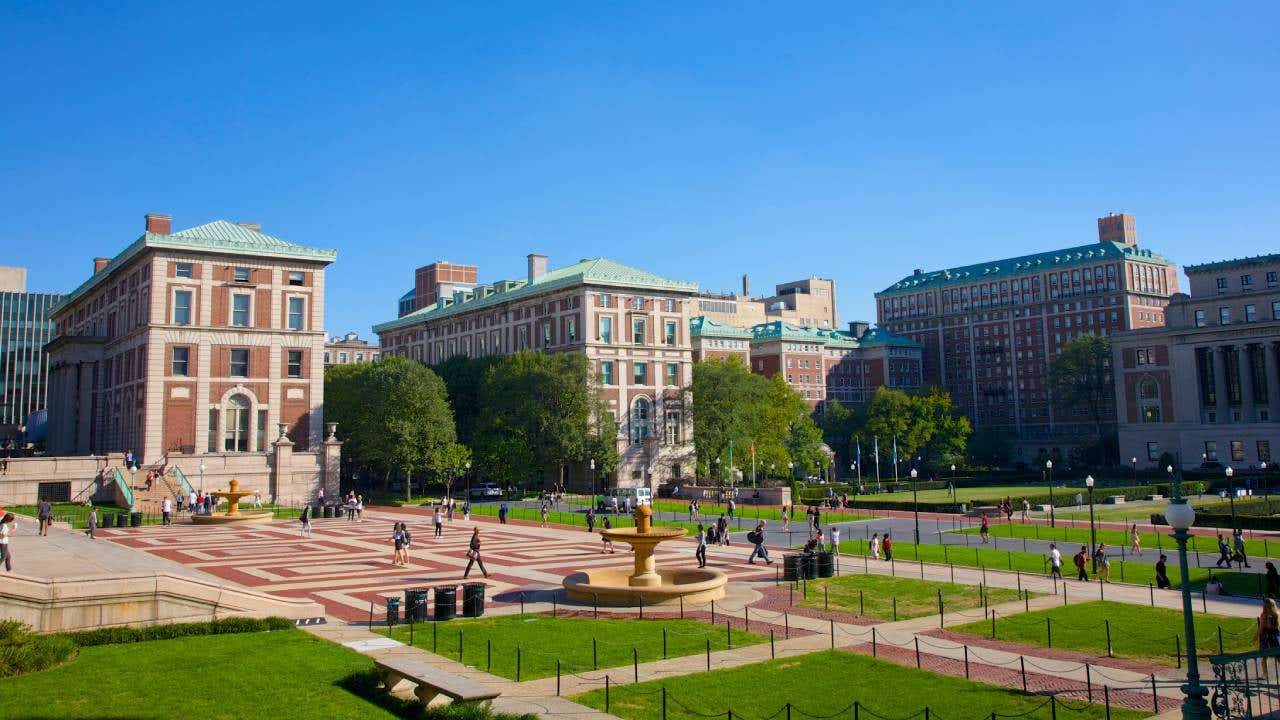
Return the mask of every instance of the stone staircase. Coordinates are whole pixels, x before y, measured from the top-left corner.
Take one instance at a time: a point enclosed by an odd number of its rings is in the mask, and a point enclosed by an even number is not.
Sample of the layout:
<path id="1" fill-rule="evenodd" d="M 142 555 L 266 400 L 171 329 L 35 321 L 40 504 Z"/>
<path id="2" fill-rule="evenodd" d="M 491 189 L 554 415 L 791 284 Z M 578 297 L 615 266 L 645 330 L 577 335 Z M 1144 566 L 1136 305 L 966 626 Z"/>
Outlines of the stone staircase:
<path id="1" fill-rule="evenodd" d="M 152 490 L 147 490 L 145 484 L 146 472 L 140 469 L 138 476 L 138 484 L 133 487 L 135 505 L 134 510 L 145 514 L 158 515 L 162 512 L 162 503 L 165 498 L 170 498 L 174 513 L 177 509 L 176 498 L 182 492 L 179 481 L 172 475 L 158 475 L 153 478 Z"/>

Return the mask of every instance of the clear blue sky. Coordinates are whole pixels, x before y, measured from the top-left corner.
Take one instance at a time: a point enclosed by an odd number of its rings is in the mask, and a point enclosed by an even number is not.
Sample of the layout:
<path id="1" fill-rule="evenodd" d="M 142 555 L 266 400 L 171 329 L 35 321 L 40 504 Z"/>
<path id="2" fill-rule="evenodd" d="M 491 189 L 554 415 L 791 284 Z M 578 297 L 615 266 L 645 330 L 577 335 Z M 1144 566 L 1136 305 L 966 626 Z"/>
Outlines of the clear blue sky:
<path id="1" fill-rule="evenodd" d="M 236 11 L 200 4 L 10 3 L 0 5 L 0 264 L 28 265 L 32 289 L 67 290 L 87 277 L 93 255 L 114 254 L 140 233 L 146 211 L 169 212 L 178 228 L 221 218 L 261 222 L 265 230 L 300 243 L 340 250 L 329 274 L 327 329 L 335 334 L 393 317 L 396 298 L 412 284 L 412 268 L 438 258 L 478 264 L 482 280 L 522 276 L 527 252 L 546 252 L 555 266 L 599 254 L 713 289 L 731 289 L 747 271 L 756 290 L 811 273 L 836 279 L 842 318 L 874 318 L 872 295 L 917 266 L 931 268 L 1091 242 L 1097 215 L 1122 210 L 1137 214 L 1140 243 L 1185 264 L 1280 249 L 1280 42 L 1280 4 L 1257 3 L 921 3 L 910 9 L 861 3 L 661 3 L 463 3 L 433 8 L 308 4 Z"/>

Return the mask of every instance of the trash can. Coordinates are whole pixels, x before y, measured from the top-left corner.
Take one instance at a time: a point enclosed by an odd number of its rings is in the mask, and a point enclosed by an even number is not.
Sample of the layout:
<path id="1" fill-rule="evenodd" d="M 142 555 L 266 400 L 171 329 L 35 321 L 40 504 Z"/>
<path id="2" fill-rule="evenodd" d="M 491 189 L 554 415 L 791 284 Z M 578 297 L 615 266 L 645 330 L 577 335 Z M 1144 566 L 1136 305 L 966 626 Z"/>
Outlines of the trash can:
<path id="1" fill-rule="evenodd" d="M 475 582 L 463 584 L 463 613 L 464 617 L 473 618 L 484 615 L 485 593 L 486 587 L 484 583 Z"/>
<path id="2" fill-rule="evenodd" d="M 404 602 L 405 622 L 421 622 L 427 620 L 427 606 L 429 589 L 424 588 L 417 589 L 405 589 L 404 594 L 405 598 Z"/>
<path id="3" fill-rule="evenodd" d="M 114 513 L 105 512 L 100 514 L 99 527 L 105 528 L 109 528 L 113 527 L 115 515 Z"/>
<path id="4" fill-rule="evenodd" d="M 811 553 L 803 553 L 802 558 L 803 577 L 806 579 L 817 579 L 817 559 L 815 554 Z"/>
<path id="5" fill-rule="evenodd" d="M 802 563 L 803 559 L 803 555 L 797 554 L 786 554 L 783 558 L 783 580 L 790 582 L 796 581 L 802 579 L 803 575 Z"/>
<path id="6" fill-rule="evenodd" d="M 129 521 L 130 527 L 142 527 L 143 515 L 141 512 L 131 512 L 129 515 Z"/>
<path id="7" fill-rule="evenodd" d="M 117 513 L 115 520 L 116 520 L 115 525 L 116 528 L 124 528 L 128 526 L 129 518 L 129 513 Z"/>
<path id="8" fill-rule="evenodd" d="M 456 586 L 449 585 L 447 586 L 435 586 L 434 591 L 435 604 L 434 617 L 435 620 L 448 620 L 456 617 L 456 598 L 457 590 Z"/>
<path id="9" fill-rule="evenodd" d="M 386 619 L 389 626 L 399 623 L 400 599 L 396 597 L 390 596 L 385 598 L 386 602 Z"/>
<path id="10" fill-rule="evenodd" d="M 815 565 L 817 578 L 829 578 L 834 576 L 834 555 L 830 552 L 820 552 L 815 555 Z"/>
<path id="11" fill-rule="evenodd" d="M 323 507 L 323 518 L 334 518 L 334 510 L 333 506 L 327 505 Z"/>

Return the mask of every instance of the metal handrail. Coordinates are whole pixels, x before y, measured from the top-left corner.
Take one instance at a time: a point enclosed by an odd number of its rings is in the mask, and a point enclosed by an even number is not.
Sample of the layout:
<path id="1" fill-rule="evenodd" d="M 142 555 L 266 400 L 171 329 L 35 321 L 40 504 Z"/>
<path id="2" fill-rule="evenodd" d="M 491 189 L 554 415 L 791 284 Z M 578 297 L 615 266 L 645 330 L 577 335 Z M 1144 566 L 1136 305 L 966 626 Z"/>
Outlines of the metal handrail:
<path id="1" fill-rule="evenodd" d="M 132 489 L 125 480 L 118 467 L 112 468 L 117 486 L 121 489 L 124 497 L 127 502 L 129 510 L 133 511 L 135 504 L 134 494 Z"/>
<path id="2" fill-rule="evenodd" d="M 177 465 L 173 465 L 172 470 L 174 475 L 179 481 L 183 493 L 189 495 L 195 491 L 182 471 Z"/>

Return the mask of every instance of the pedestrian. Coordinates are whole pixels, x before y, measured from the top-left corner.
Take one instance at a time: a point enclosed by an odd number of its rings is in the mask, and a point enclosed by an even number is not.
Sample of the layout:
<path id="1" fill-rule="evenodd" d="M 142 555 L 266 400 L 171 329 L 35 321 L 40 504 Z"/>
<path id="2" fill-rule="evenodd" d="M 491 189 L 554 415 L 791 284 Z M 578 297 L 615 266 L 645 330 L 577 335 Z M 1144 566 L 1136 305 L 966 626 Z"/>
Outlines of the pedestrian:
<path id="1" fill-rule="evenodd" d="M 162 502 L 162 525 L 165 526 L 171 525 L 171 515 L 172 507 L 170 498 L 165 497 Z"/>
<path id="2" fill-rule="evenodd" d="M 349 522 L 355 522 L 357 519 L 357 515 L 358 501 L 353 491 L 347 501 L 347 518 Z"/>
<path id="3" fill-rule="evenodd" d="M 433 521 L 434 533 L 433 537 L 437 538 L 442 537 L 443 531 L 443 520 L 440 507 L 438 505 L 433 512 Z"/>
<path id="4" fill-rule="evenodd" d="M 86 534 L 91 539 L 95 539 L 95 534 L 98 523 L 98 517 L 96 507 L 91 506 L 87 518 L 87 525 Z"/>
<path id="5" fill-rule="evenodd" d="M 1073 558 L 1073 562 L 1077 570 L 1077 579 L 1080 581 L 1088 581 L 1088 577 L 1086 571 L 1087 547 L 1082 545 L 1079 552 Z"/>
<path id="6" fill-rule="evenodd" d="M 1243 531 L 1238 528 L 1234 531 L 1233 539 L 1234 549 L 1234 559 L 1237 563 L 1238 567 L 1237 569 L 1250 567 L 1248 561 L 1245 542 L 1243 536 Z"/>
<path id="7" fill-rule="evenodd" d="M 478 526 L 473 528 L 473 532 L 470 539 L 467 553 L 468 561 L 463 577 L 464 581 L 468 576 L 473 564 L 477 564 L 485 577 L 488 578 L 489 574 L 484 565 L 481 555 L 481 544 Z"/>
<path id="8" fill-rule="evenodd" d="M 469 500 L 464 501 L 463 508 L 463 514 L 464 522 L 469 522 L 470 514 L 470 504 Z"/>
<path id="9" fill-rule="evenodd" d="M 359 495 L 356 499 L 356 504 L 355 509 L 357 521 L 362 521 L 362 515 L 364 507 L 363 496 Z"/>
<path id="10" fill-rule="evenodd" d="M 49 527 L 52 522 L 52 507 L 50 502 L 45 497 L 41 497 L 37 507 L 39 527 L 39 535 L 43 536 L 47 536 Z"/>
<path id="11" fill-rule="evenodd" d="M 1051 578 L 1056 577 L 1062 580 L 1061 567 L 1062 560 L 1060 551 L 1056 548 L 1056 543 L 1050 543 L 1050 570 Z"/>
<path id="12" fill-rule="evenodd" d="M 780 512 L 782 523 L 782 532 L 789 532 L 790 514 L 788 506 L 783 505 Z"/>
<path id="13" fill-rule="evenodd" d="M 5 512 L 0 518 L 0 561 L 3 561 L 6 572 L 12 572 L 12 552 L 9 539 L 14 530 L 16 521 L 13 512 Z"/>
<path id="14" fill-rule="evenodd" d="M 981 515 L 980 532 L 981 541 L 984 545 L 989 542 L 989 535 L 990 531 L 989 524 L 989 518 L 985 515 Z"/>
<path id="15" fill-rule="evenodd" d="M 1141 537 L 1136 525 L 1134 522 L 1131 527 L 1130 536 L 1131 547 L 1130 549 L 1132 553 L 1138 556 L 1142 556 L 1141 545 Z"/>
<path id="16" fill-rule="evenodd" d="M 728 526 L 729 525 L 727 517 L 722 513 L 717 520 L 717 539 L 719 543 L 725 546 L 730 546 Z"/>
<path id="17" fill-rule="evenodd" d="M 411 533 L 406 523 L 402 522 L 400 524 L 402 534 L 403 544 L 401 555 L 404 566 L 408 566 L 410 559 L 409 551 L 411 547 L 412 539 Z"/>
<path id="18" fill-rule="evenodd" d="M 178 493 L 175 498 L 176 504 L 176 510 L 180 515 L 183 511 L 184 502 L 185 498 L 185 495 L 181 493 Z"/>
<path id="19" fill-rule="evenodd" d="M 542 503 L 540 512 L 541 518 L 541 527 L 548 527 L 548 518 L 549 510 L 548 506 L 546 502 Z"/>
<path id="20" fill-rule="evenodd" d="M 1095 571 L 1097 577 L 1101 581 L 1109 583 L 1109 560 L 1107 554 L 1107 547 L 1105 543 L 1097 545 L 1094 555 Z"/>
<path id="21" fill-rule="evenodd" d="M 585 518 L 586 520 L 586 526 L 587 532 L 594 532 L 595 522 L 595 516 L 594 509 L 588 508 Z"/>
<path id="22" fill-rule="evenodd" d="M 1155 567 L 1155 576 L 1156 584 L 1159 589 L 1171 589 L 1171 583 L 1167 575 L 1167 559 L 1165 554 L 1161 553 Z"/>
<path id="23" fill-rule="evenodd" d="M 253 498 L 253 507 L 257 509 L 261 508 L 263 503 L 262 500 L 262 496 L 260 491 L 255 490 Z"/>
<path id="24" fill-rule="evenodd" d="M 734 515 L 736 508 L 736 504 L 734 500 L 730 498 L 727 504 L 728 517 L 731 521 L 734 517 Z"/>
<path id="25" fill-rule="evenodd" d="M 1218 550 L 1221 555 L 1215 564 L 1215 567 L 1222 567 L 1224 562 L 1229 569 L 1232 563 L 1231 550 L 1222 534 L 1218 532 L 1217 539 Z"/>
<path id="26" fill-rule="evenodd" d="M 838 555 L 838 551 L 840 531 L 838 527 L 833 525 L 830 530 L 830 552 Z"/>
<path id="27" fill-rule="evenodd" d="M 812 519 L 813 525 L 813 530 L 820 532 L 821 514 L 821 509 L 815 506 L 813 513 Z"/>
<path id="28" fill-rule="evenodd" d="M 1266 571 L 1265 578 L 1266 596 L 1274 598 L 1280 598 L 1280 575 L 1272 562 L 1268 561 L 1265 564 Z"/>
<path id="29" fill-rule="evenodd" d="M 393 565 L 402 565 L 404 543 L 403 542 L 403 524 L 397 521 L 393 526 L 391 541 L 393 545 Z"/>
<path id="30" fill-rule="evenodd" d="M 304 506 L 300 519 L 300 537 L 305 538 L 311 538 L 311 518 L 312 508 L 310 504 Z"/>
<path id="31" fill-rule="evenodd" d="M 188 495 L 188 499 L 187 508 L 190 513 L 195 514 L 197 507 L 197 494 L 193 489 Z"/>
<path id="32" fill-rule="evenodd" d="M 890 532 L 886 532 L 884 536 L 882 544 L 884 557 L 885 561 L 892 561 L 892 540 Z"/>
<path id="33" fill-rule="evenodd" d="M 609 553 L 610 554 L 614 553 L 614 545 L 606 532 L 612 529 L 611 518 L 607 515 L 603 518 L 602 533 L 602 545 L 601 554 Z"/>
<path id="34" fill-rule="evenodd" d="M 323 487 L 318 489 L 317 498 L 317 504 L 322 507 L 323 507 L 325 495 Z"/>
<path id="35" fill-rule="evenodd" d="M 755 529 L 748 533 L 747 540 L 753 544 L 753 548 L 748 558 L 748 564 L 754 564 L 754 560 L 757 556 L 766 561 L 767 564 L 772 564 L 772 560 L 769 557 L 764 543 L 765 525 L 764 521 L 760 521 Z"/>
<path id="36" fill-rule="evenodd" d="M 1259 651 L 1265 651 L 1280 647 L 1280 613 L 1273 598 L 1268 597 L 1263 600 L 1263 608 L 1258 620 L 1256 635 L 1259 642 Z M 1263 677 L 1268 676 L 1268 668 L 1267 655 L 1262 658 Z"/>
<path id="37" fill-rule="evenodd" d="M 873 559 L 879 560 L 881 552 L 881 540 L 878 532 L 873 534 L 870 544 L 870 552 Z"/>
<path id="38" fill-rule="evenodd" d="M 1022 501 L 1021 519 L 1023 523 L 1027 522 L 1030 508 L 1030 504 L 1028 499 L 1024 497 Z"/>
<path id="39" fill-rule="evenodd" d="M 695 552 L 695 558 L 698 563 L 698 568 L 704 568 L 706 565 L 706 530 L 700 522 L 697 527 L 696 536 L 697 546 Z"/>
<path id="40" fill-rule="evenodd" d="M 498 513 L 500 524 L 507 524 L 507 518 L 509 510 L 507 503 L 505 501 L 500 504 L 499 513 Z"/>

